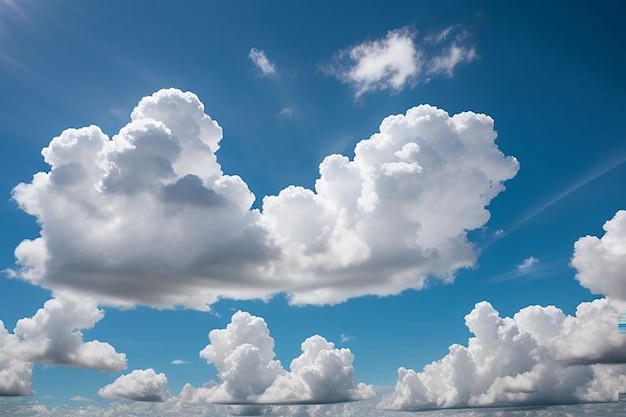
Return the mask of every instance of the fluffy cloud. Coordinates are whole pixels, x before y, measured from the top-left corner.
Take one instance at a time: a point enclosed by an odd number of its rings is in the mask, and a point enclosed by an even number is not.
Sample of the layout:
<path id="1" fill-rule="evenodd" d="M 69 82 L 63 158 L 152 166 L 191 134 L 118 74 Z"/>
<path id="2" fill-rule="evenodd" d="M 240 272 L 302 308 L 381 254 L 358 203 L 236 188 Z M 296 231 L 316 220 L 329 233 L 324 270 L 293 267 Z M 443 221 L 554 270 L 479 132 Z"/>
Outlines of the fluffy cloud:
<path id="1" fill-rule="evenodd" d="M 17 323 L 13 334 L 19 339 L 14 351 L 15 357 L 31 362 L 42 363 L 56 365 L 81 367 L 116 372 L 126 368 L 126 358 L 124 354 L 117 353 L 110 344 L 97 341 L 84 342 L 82 334 L 80 330 L 92 328 L 104 315 L 104 310 L 98 309 L 95 302 L 89 299 L 64 294 L 46 302 L 43 308 L 39 309 L 33 317 L 20 319 Z"/>
<path id="2" fill-rule="evenodd" d="M 264 51 L 252 48 L 249 53 L 249 57 L 260 71 L 263 76 L 273 76 L 277 74 L 277 71 L 275 66 L 266 56 Z"/>
<path id="3" fill-rule="evenodd" d="M 523 309 L 512 318 L 501 318 L 496 310 L 487 302 L 480 302 L 465 318 L 468 329 L 474 334 L 466 346 L 452 345 L 444 358 L 428 365 L 420 373 L 400 367 L 394 392 L 378 405 L 383 408 L 406 410 L 486 406 L 535 405 L 588 402 L 616 401 L 619 386 L 625 382 L 626 365 L 606 365 L 605 363 L 626 363 L 626 339 L 618 336 L 616 329 L 618 311 L 605 299 L 579 305 L 576 316 L 566 316 L 558 308 L 531 306 Z"/>
<path id="4" fill-rule="evenodd" d="M 343 82 L 352 85 L 357 97 L 367 92 L 382 90 L 398 91 L 408 86 L 414 86 L 419 79 L 440 74 L 453 75 L 454 71 L 460 64 L 470 62 L 477 57 L 475 49 L 467 45 L 465 31 L 452 37 L 451 33 L 457 30 L 458 26 L 451 26 L 437 34 L 430 34 L 423 39 L 423 46 L 417 39 L 416 32 L 408 27 L 389 31 L 385 37 L 359 44 L 338 53 L 334 62 L 327 70 Z M 449 37 L 454 39 L 447 45 L 442 45 Z"/>
<path id="5" fill-rule="evenodd" d="M 168 88 L 143 99 L 131 114 L 131 122 L 110 139 L 97 126 L 66 130 L 42 151 L 51 171 L 37 173 L 30 183 L 16 185 L 12 196 L 23 210 L 36 217 L 42 229 L 38 238 L 24 241 L 14 250 L 19 268 L 12 275 L 55 291 L 67 289 L 96 298 L 99 303 L 120 306 L 142 304 L 160 307 L 183 306 L 202 310 L 221 297 L 239 299 L 264 298 L 285 291 L 293 304 L 337 303 L 361 295 L 388 295 L 422 287 L 429 276 L 451 282 L 457 269 L 474 266 L 477 254 L 466 233 L 483 226 L 489 219 L 488 205 L 519 169 L 516 159 L 504 156 L 497 147 L 491 117 L 467 112 L 452 116 L 426 104 L 384 119 L 379 132 L 357 144 L 353 161 L 339 154 L 324 158 L 314 190 L 291 186 L 274 196 L 264 197 L 262 211 L 250 208 L 255 198 L 239 176 L 224 175 L 215 155 L 223 133 L 218 124 L 205 114 L 203 105 L 194 94 Z"/>
<path id="6" fill-rule="evenodd" d="M 620 209 L 612 219 L 606 222 L 603 227 L 605 234 L 600 238 L 593 236 L 586 236 L 579 239 L 575 244 L 574 254 L 571 262 L 577 271 L 576 279 L 585 287 L 596 293 L 604 294 L 608 297 L 626 303 L 626 211 Z"/>
<path id="7" fill-rule="evenodd" d="M 202 388 L 195 392 L 186 395 L 203 397 L 207 402 L 220 403 L 247 404 L 331 403 L 365 399 L 373 396 L 373 388 L 361 383 L 354 385 L 353 356 L 349 349 L 337 349 L 334 344 L 317 335 L 309 338 L 301 344 L 302 354 L 291 362 L 290 371 L 285 371 L 279 361 L 275 359 L 274 343 L 264 319 L 240 311 L 235 313 L 226 328 L 212 330 L 209 334 L 210 344 L 200 352 L 200 356 L 217 367 L 220 384 L 210 388 Z"/>
<path id="8" fill-rule="evenodd" d="M 165 401 L 171 396 L 167 387 L 167 376 L 163 373 L 157 374 L 152 368 L 144 370 L 134 370 L 129 374 L 123 375 L 118 378 L 112 383 L 100 389 L 98 393 L 101 397 L 110 399 L 119 398 L 129 399 L 134 401 L 161 402 Z"/>
<path id="9" fill-rule="evenodd" d="M 17 338 L 6 330 L 2 321 L 0 321 L 0 397 L 5 396 L 22 396 L 34 394 L 31 386 L 32 368 L 32 364 L 21 360 L 15 357 L 15 351 L 19 342 Z"/>
<path id="10" fill-rule="evenodd" d="M 579 304 L 575 316 L 566 315 L 556 307 L 529 306 L 516 313 L 513 318 L 501 318 L 496 310 L 487 302 L 479 303 L 465 319 L 468 329 L 474 334 L 466 346 L 452 345 L 444 358 L 426 366 L 422 372 L 401 368 L 394 392 L 380 403 L 379 407 L 404 410 L 438 408 L 616 401 L 619 390 L 626 386 L 626 339 L 616 329 L 625 298 L 626 276 L 623 272 L 625 267 L 626 211 L 620 211 L 604 225 L 605 235 L 601 238 L 586 236 L 575 242 L 572 264 L 577 270 L 577 279 L 592 291 L 604 293 L 607 297 Z M 535 262 L 530 257 L 522 265 L 532 266 Z"/>
<path id="11" fill-rule="evenodd" d="M 126 358 L 124 354 L 117 353 L 111 345 L 98 341 L 83 341 L 83 336 L 80 330 L 92 328 L 103 317 L 104 312 L 97 307 L 94 301 L 87 298 L 72 296 L 67 293 L 50 300 L 32 317 L 19 319 L 12 334 L 8 332 L 0 320 L 0 396 L 20 396 L 32 394 L 31 382 L 33 363 L 89 368 L 108 371 L 120 371 L 126 367 Z"/>

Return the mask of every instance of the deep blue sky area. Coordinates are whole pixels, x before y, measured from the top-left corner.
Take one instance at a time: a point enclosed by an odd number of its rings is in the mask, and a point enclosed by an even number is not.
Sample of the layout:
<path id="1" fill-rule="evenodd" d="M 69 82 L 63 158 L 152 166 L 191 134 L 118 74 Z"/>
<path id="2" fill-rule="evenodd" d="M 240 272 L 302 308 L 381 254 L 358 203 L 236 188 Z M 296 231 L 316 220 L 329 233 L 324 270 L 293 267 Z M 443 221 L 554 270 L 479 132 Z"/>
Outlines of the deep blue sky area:
<path id="1" fill-rule="evenodd" d="M 11 199 L 12 188 L 21 182 L 29 183 L 36 172 L 49 170 L 40 151 L 65 129 L 96 125 L 111 138 L 130 120 L 130 114 L 141 98 L 168 86 L 195 93 L 224 131 L 217 158 L 224 174 L 239 175 L 257 198 L 252 207 L 261 209 L 263 196 L 275 195 L 290 184 L 313 189 L 323 157 L 337 152 L 353 159 L 355 144 L 377 132 L 383 118 L 428 103 L 452 114 L 470 110 L 494 118 L 498 149 L 519 160 L 520 170 L 489 205 L 490 220 L 481 228 L 467 232 L 478 256 L 475 268 L 458 270 L 453 284 L 430 278 L 424 289 L 386 297 L 367 295 L 332 305 L 291 306 L 283 293 L 266 300 L 219 300 L 211 312 L 145 307 L 121 309 L 102 304 L 106 315 L 93 328 L 81 330 L 85 340 L 105 341 L 127 356 L 129 369 L 119 373 L 41 364 L 34 365 L 32 384 L 36 394 L 30 399 L 51 406 L 73 403 L 69 399 L 78 395 L 105 404 L 97 390 L 129 370 L 151 368 L 167 374 L 169 390 L 176 396 L 186 382 L 196 386 L 217 378 L 215 369 L 198 356 L 211 329 L 224 328 L 238 309 L 264 318 L 274 339 L 276 355 L 285 368 L 300 352 L 300 342 L 316 333 L 355 354 L 355 380 L 393 386 L 400 366 L 418 370 L 445 355 L 453 342 L 465 345 L 470 334 L 463 319 L 479 301 L 487 300 L 505 317 L 529 305 L 554 305 L 573 315 L 579 303 L 599 298 L 574 280 L 576 272 L 570 265 L 575 241 L 585 235 L 602 236 L 602 225 L 626 205 L 626 135 L 623 116 L 626 64 L 625 3 L 620 1 L 501 2 L 325 1 L 311 3 L 280 1 L 162 1 L 74 1 L 0 0 L 0 269 L 16 269 L 15 247 L 23 240 L 37 237 L 41 227 Z M 356 87 L 329 70 L 347 48 L 384 38 L 389 31 L 405 29 L 428 55 L 435 47 L 423 39 L 450 27 L 475 56 L 444 74 L 418 75 L 400 88 L 380 88 L 357 95 Z M 0 319 L 10 332 L 20 318 L 33 316 L 51 296 L 50 290 L 5 273 L 0 278 Z M 263 51 L 278 73 L 266 77 L 248 56 L 252 48 Z M 530 257 L 539 261 L 524 272 L 517 267 Z M 187 365 L 171 365 L 174 359 L 186 361 Z"/>

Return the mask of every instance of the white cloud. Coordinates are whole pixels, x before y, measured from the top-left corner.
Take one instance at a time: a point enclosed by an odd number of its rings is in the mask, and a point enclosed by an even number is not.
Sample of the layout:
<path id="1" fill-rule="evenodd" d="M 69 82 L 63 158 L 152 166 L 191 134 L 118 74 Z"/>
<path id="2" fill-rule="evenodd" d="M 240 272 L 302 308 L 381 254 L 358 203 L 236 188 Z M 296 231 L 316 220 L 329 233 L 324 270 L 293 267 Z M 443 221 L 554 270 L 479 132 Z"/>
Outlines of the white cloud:
<path id="1" fill-rule="evenodd" d="M 389 89 L 397 91 L 415 82 L 416 78 L 420 71 L 422 64 L 422 57 L 414 42 L 415 33 L 407 28 L 389 31 L 384 38 L 363 43 L 339 52 L 334 67 L 331 71 L 342 81 L 354 86 L 357 97 L 368 91 L 384 90 Z"/>
<path id="2" fill-rule="evenodd" d="M 259 50 L 255 48 L 252 48 L 249 53 L 249 57 L 260 71 L 263 76 L 272 76 L 277 75 L 277 71 L 274 63 L 271 62 L 266 56 L 264 50 Z"/>
<path id="3" fill-rule="evenodd" d="M 495 145 L 494 121 L 488 116 L 466 112 L 452 116 L 441 110 L 424 104 L 383 120 L 378 133 L 356 144 L 354 159 L 332 154 L 322 161 L 314 190 L 291 186 L 263 200 L 263 210 L 250 209 L 255 199 L 240 177 L 223 174 L 215 154 L 222 136 L 221 127 L 204 113 L 203 105 L 194 94 L 168 88 L 143 99 L 132 113 L 132 121 L 111 139 L 95 127 L 66 130 L 41 152 L 52 169 L 35 174 L 31 183 L 16 186 L 12 196 L 23 210 L 36 217 L 42 229 L 38 238 L 24 241 L 14 250 L 19 268 L 12 275 L 43 287 L 89 295 L 102 304 L 128 307 L 138 303 L 158 307 L 183 306 L 202 310 L 220 298 L 248 299 L 269 297 L 278 292 L 287 293 L 293 304 L 337 303 L 361 295 L 392 295 L 408 289 L 421 289 L 429 276 L 451 282 L 457 269 L 475 265 L 476 252 L 466 233 L 483 226 L 489 220 L 487 206 L 519 169 L 516 159 L 504 156 Z"/>
<path id="4" fill-rule="evenodd" d="M 343 344 L 348 342 L 354 339 L 353 338 L 353 337 L 343 333 L 340 336 L 340 343 Z"/>
<path id="5" fill-rule="evenodd" d="M 4 328 L 4 323 L 0 320 L 0 396 L 20 396 L 33 394 L 31 382 L 33 363 L 89 368 L 108 371 L 120 371 L 126 367 L 126 358 L 124 354 L 117 353 L 111 345 L 98 341 L 83 341 L 82 329 L 92 328 L 103 317 L 104 312 L 98 309 L 94 301 L 87 298 L 73 296 L 63 293 L 45 303 L 33 317 L 19 319 L 12 334 Z"/>
<path id="6" fill-rule="evenodd" d="M 531 270 L 539 261 L 538 259 L 533 256 L 531 256 L 521 261 L 523 262 L 517 265 L 517 270 L 520 272 L 525 273 Z"/>
<path id="7" fill-rule="evenodd" d="M 619 210 L 612 219 L 606 222 L 603 227 L 605 234 L 600 238 L 593 236 L 580 237 L 574 246 L 574 252 L 571 263 L 577 270 L 576 278 L 580 284 L 595 293 L 601 293 L 613 299 L 626 303 L 626 210 Z"/>
<path id="8" fill-rule="evenodd" d="M 437 33 L 431 33 L 422 40 L 418 39 L 415 31 L 409 27 L 389 31 L 384 38 L 365 42 L 339 52 L 327 71 L 343 82 L 353 86 L 357 98 L 367 92 L 383 90 L 399 91 L 407 87 L 413 87 L 418 81 L 427 80 L 432 76 L 442 74 L 452 77 L 454 71 L 460 64 L 470 62 L 478 57 L 475 48 L 467 45 L 467 31 L 452 36 L 459 28 L 458 24 L 447 28 Z M 447 38 L 453 38 L 450 42 Z"/>
<path id="9" fill-rule="evenodd" d="M 104 311 L 99 309 L 93 300 L 86 298 L 63 294 L 46 302 L 43 308 L 39 309 L 33 317 L 20 319 L 17 323 L 13 333 L 19 340 L 15 347 L 14 354 L 17 358 L 31 362 L 89 368 L 114 372 L 122 370 L 126 367 L 126 358 L 124 354 L 117 353 L 110 344 L 97 341 L 83 341 L 82 329 L 91 329 L 104 315 Z"/>
<path id="10" fill-rule="evenodd" d="M 456 68 L 463 63 L 469 63 L 477 58 L 477 54 L 475 48 L 461 45 L 454 43 L 440 54 L 432 57 L 427 64 L 427 70 L 428 74 L 436 75 L 442 73 L 450 77 L 452 77 Z"/>
<path id="11" fill-rule="evenodd" d="M 426 366 L 421 373 L 401 367 L 394 392 L 378 405 L 383 408 L 406 410 L 437 408 L 524 405 L 617 401 L 619 392 L 626 384 L 626 338 L 617 332 L 617 324 L 624 305 L 624 262 L 626 235 L 626 211 L 619 211 L 604 227 L 606 234 L 601 238 L 586 236 L 576 241 L 572 265 L 578 270 L 577 279 L 593 291 L 603 293 L 608 297 L 578 304 L 575 316 L 566 315 L 556 307 L 530 306 L 522 309 L 511 318 L 501 318 L 496 310 L 487 302 L 478 303 L 472 312 L 465 317 L 467 327 L 474 335 L 465 347 L 457 344 L 449 346 L 449 353 L 442 359 Z M 536 263 L 535 257 L 529 257 L 520 266 L 526 269 Z"/>
<path id="12" fill-rule="evenodd" d="M 70 397 L 70 401 L 77 402 L 89 402 L 92 400 L 89 398 L 78 395 L 71 398 Z"/>
<path id="13" fill-rule="evenodd" d="M 0 397 L 7 396 L 24 396 L 33 394 L 31 383 L 32 373 L 32 364 L 21 360 L 15 357 L 15 351 L 19 342 L 15 336 L 11 334 L 6 330 L 2 321 L 0 321 Z"/>
<path id="14" fill-rule="evenodd" d="M 161 402 L 165 401 L 171 396 L 167 387 L 167 376 L 163 373 L 157 374 L 152 368 L 144 370 L 134 370 L 129 374 L 123 375 L 118 378 L 112 383 L 101 388 L 98 393 L 101 397 L 110 399 L 121 398 L 137 401 L 156 402 Z"/>
<path id="15" fill-rule="evenodd" d="M 189 364 L 190 362 L 180 359 L 176 359 L 171 362 L 172 365 L 182 365 Z"/>
<path id="16" fill-rule="evenodd" d="M 576 316 L 565 316 L 558 308 L 533 306 L 523 309 L 512 318 L 501 318 L 488 302 L 478 303 L 473 311 L 466 316 L 466 326 L 474 334 L 467 346 L 452 345 L 444 358 L 428 365 L 420 373 L 400 367 L 394 393 L 382 401 L 379 407 L 404 410 L 439 408 L 490 406 L 535 405 L 587 402 L 616 401 L 619 384 L 625 381 L 626 365 L 607 365 L 603 362 L 626 364 L 626 338 L 619 338 L 616 330 L 617 310 L 606 299 L 580 305 Z"/>
<path id="17" fill-rule="evenodd" d="M 373 396 L 373 391 L 371 387 L 361 383 L 355 385 L 353 381 L 354 372 L 353 363 L 354 357 L 349 349 L 339 349 L 319 335 L 312 336 L 301 343 L 302 354 L 291 362 L 290 371 L 285 371 L 279 361 L 275 359 L 274 343 L 264 319 L 240 311 L 235 313 L 226 328 L 212 330 L 209 334 L 210 344 L 200 352 L 200 356 L 216 366 L 220 383 L 212 388 L 201 388 L 195 392 L 189 386 L 187 395 L 203 397 L 207 402 L 218 403 L 249 404 L 330 403 L 359 400 Z"/>

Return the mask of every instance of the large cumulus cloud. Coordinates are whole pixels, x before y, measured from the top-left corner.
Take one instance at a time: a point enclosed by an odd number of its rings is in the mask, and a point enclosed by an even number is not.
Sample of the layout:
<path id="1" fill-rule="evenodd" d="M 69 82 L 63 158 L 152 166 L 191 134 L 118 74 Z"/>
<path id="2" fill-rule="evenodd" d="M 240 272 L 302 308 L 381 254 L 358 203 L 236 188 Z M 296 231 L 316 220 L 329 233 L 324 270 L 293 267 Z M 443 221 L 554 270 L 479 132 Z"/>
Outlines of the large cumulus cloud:
<path id="1" fill-rule="evenodd" d="M 530 306 L 522 309 L 512 317 L 501 318 L 498 312 L 487 302 L 480 302 L 466 317 L 466 325 L 473 335 L 466 346 L 452 345 L 445 357 L 426 366 L 421 372 L 400 367 L 394 392 L 380 403 L 380 407 L 402 410 L 504 405 L 549 404 L 612 401 L 617 400 L 618 390 L 626 385 L 626 338 L 617 332 L 617 324 L 623 307 L 626 276 L 623 272 L 624 246 L 626 242 L 626 212 L 620 211 L 604 227 L 606 234 L 600 239 L 588 236 L 576 241 L 572 264 L 577 270 L 577 280 L 593 291 L 603 293 L 608 297 L 578 304 L 575 316 L 567 315 L 554 306 Z"/>
<path id="2" fill-rule="evenodd" d="M 216 366 L 220 383 L 212 388 L 201 388 L 195 391 L 189 387 L 187 395 L 199 396 L 208 402 L 238 404 L 274 404 L 331 403 L 360 400 L 368 398 L 374 395 L 371 387 L 361 383 L 354 384 L 353 354 L 346 348 L 339 349 L 319 335 L 312 336 L 301 343 L 302 354 L 291 362 L 290 371 L 286 371 L 275 357 L 274 342 L 263 319 L 240 311 L 235 313 L 226 328 L 212 330 L 209 334 L 210 343 L 200 352 L 200 356 Z"/>
<path id="3" fill-rule="evenodd" d="M 274 196 L 264 197 L 262 210 L 250 209 L 255 198 L 241 178 L 223 173 L 215 155 L 223 133 L 218 124 L 205 114 L 203 105 L 194 94 L 169 88 L 142 99 L 131 115 L 131 122 L 110 139 L 97 126 L 66 130 L 41 151 L 51 170 L 35 174 L 31 182 L 17 185 L 12 194 L 21 209 L 36 217 L 41 229 L 39 238 L 24 240 L 15 250 L 18 267 L 12 275 L 53 290 L 66 289 L 96 297 L 102 303 L 117 305 L 143 304 L 160 307 L 184 306 L 201 310 L 221 297 L 243 299 L 266 297 L 278 292 L 288 293 L 293 303 L 330 304 L 366 294 L 387 295 L 422 287 L 429 276 L 451 281 L 456 270 L 475 264 L 476 252 L 467 238 L 467 231 L 482 227 L 489 220 L 488 204 L 517 172 L 517 160 L 503 155 L 496 146 L 492 118 L 468 112 L 450 116 L 444 111 L 424 104 L 383 120 L 379 132 L 357 144 L 354 159 L 332 154 L 323 160 L 314 190 L 291 186 Z"/>

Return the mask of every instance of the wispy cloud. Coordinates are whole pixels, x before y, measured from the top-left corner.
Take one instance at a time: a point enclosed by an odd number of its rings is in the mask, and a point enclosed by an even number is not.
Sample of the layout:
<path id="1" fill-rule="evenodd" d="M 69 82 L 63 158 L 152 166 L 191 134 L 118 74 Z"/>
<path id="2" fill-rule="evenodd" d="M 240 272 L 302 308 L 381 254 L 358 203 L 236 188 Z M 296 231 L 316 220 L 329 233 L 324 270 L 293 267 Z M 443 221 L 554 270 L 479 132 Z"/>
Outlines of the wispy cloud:
<path id="1" fill-rule="evenodd" d="M 533 256 L 531 256 L 521 261 L 523 262 L 517 265 L 517 270 L 525 273 L 531 271 L 534 266 L 539 262 L 539 260 Z"/>
<path id="2" fill-rule="evenodd" d="M 190 362 L 180 359 L 176 359 L 171 362 L 172 365 L 185 365 L 190 363 Z"/>
<path id="3" fill-rule="evenodd" d="M 336 55 L 332 64 L 324 68 L 326 72 L 336 77 L 341 81 L 354 87 L 356 98 L 367 92 L 385 90 L 399 91 L 407 87 L 413 87 L 420 81 L 429 81 L 432 76 L 443 74 L 452 77 L 456 68 L 461 64 L 470 62 L 478 57 L 475 48 L 467 44 L 468 34 L 464 31 L 458 33 L 458 24 L 448 27 L 437 33 L 432 33 L 419 40 L 414 29 L 407 27 L 389 31 L 385 37 L 362 43 L 340 51 Z"/>
<path id="4" fill-rule="evenodd" d="M 624 153 L 617 158 L 612 158 L 603 162 L 583 176 L 576 180 L 563 190 L 557 192 L 550 198 L 531 209 L 506 230 L 505 234 L 511 233 L 541 214 L 566 197 L 577 191 L 583 187 L 626 163 L 626 153 Z"/>
<path id="5" fill-rule="evenodd" d="M 284 117 L 292 117 L 294 113 L 294 109 L 291 107 L 285 107 L 281 109 L 279 113 L 279 116 Z"/>
<path id="6" fill-rule="evenodd" d="M 255 48 L 252 48 L 249 53 L 249 57 L 260 71 L 262 76 L 268 76 L 266 77 L 275 76 L 278 74 L 275 64 L 269 60 L 265 54 L 264 50 L 259 50 Z"/>
<path id="7" fill-rule="evenodd" d="M 344 333 L 343 332 L 340 336 L 340 343 L 343 344 L 344 344 L 354 339 L 353 337 Z"/>

